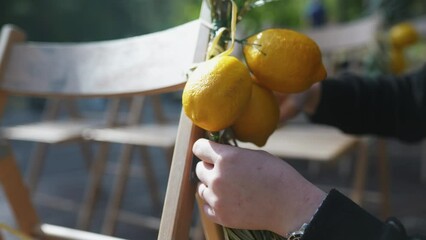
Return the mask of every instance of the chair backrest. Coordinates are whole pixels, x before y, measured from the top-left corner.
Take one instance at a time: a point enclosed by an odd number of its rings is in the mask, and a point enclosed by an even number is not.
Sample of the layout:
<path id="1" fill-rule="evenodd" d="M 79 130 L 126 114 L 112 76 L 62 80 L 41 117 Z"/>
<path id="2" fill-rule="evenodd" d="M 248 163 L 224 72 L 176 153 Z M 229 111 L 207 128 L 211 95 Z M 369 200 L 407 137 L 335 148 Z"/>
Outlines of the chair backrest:
<path id="1" fill-rule="evenodd" d="M 166 30 L 141 36 L 109 41 L 82 43 L 52 43 L 26 42 L 24 33 L 12 25 L 7 25 L 2 28 L 0 43 L 0 114 L 2 113 L 8 94 L 17 95 L 62 98 L 101 97 L 114 97 L 161 94 L 182 89 L 186 81 L 186 74 L 193 64 L 200 31 L 206 28 L 198 19 L 191 22 Z M 20 202 L 13 203 L 19 228 L 28 234 L 37 227 L 38 220 L 34 212 L 34 221 L 28 222 L 22 212 L 17 212 L 21 207 Z M 20 198 L 22 192 L 26 193 L 24 208 L 32 207 L 20 178 L 7 180 L 7 186 L 15 186 L 18 180 L 19 190 L 9 191 L 11 199 Z M 6 176 L 7 172 L 0 171 L 0 184 L 5 185 L 3 175 Z"/>
<path id="2" fill-rule="evenodd" d="M 182 87 L 185 82 L 185 74 L 192 64 L 197 35 L 200 25 L 198 21 L 194 21 L 166 30 L 141 36 L 109 41 L 82 43 L 54 43 L 24 42 L 25 37 L 18 29 L 10 25 L 4 26 L 2 30 L 1 49 L 1 56 L 0 89 L 10 93 L 28 95 L 53 96 L 71 96 L 84 97 L 114 95 L 128 95 L 140 93 L 162 93 Z"/>
<path id="3" fill-rule="evenodd" d="M 415 18 L 410 20 L 410 21 L 414 26 L 421 36 L 424 38 L 426 37 L 426 16 L 422 16 Z"/>
<path id="4" fill-rule="evenodd" d="M 334 52 L 335 51 L 341 49 L 351 49 L 359 47 L 369 43 L 374 40 L 375 34 L 379 25 L 381 21 L 381 17 L 377 13 L 370 16 L 359 20 L 346 23 L 345 24 L 331 25 L 321 28 L 313 29 L 306 32 L 311 38 L 315 40 L 320 47 L 322 51 L 326 53 L 330 51 Z"/>
<path id="5" fill-rule="evenodd" d="M 304 32 L 309 36 L 318 44 L 323 54 L 323 60 L 329 74 L 334 74 L 337 70 L 335 65 L 340 61 L 344 61 L 348 64 L 354 61 L 359 61 L 365 54 L 368 49 L 368 47 L 375 43 L 377 36 L 377 31 L 380 26 L 382 19 L 379 14 L 374 14 L 362 19 L 342 24 L 329 25 L 325 27 L 311 30 Z"/>

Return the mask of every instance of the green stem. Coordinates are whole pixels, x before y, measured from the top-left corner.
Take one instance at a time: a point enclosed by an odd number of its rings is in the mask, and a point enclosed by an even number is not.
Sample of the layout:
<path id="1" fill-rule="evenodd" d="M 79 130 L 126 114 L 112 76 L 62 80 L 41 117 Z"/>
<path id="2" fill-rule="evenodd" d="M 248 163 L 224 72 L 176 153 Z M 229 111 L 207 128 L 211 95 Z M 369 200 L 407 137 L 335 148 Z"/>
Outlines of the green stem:
<path id="1" fill-rule="evenodd" d="M 215 142 L 219 142 L 220 138 L 220 132 L 207 132 L 208 136 L 208 139 Z"/>

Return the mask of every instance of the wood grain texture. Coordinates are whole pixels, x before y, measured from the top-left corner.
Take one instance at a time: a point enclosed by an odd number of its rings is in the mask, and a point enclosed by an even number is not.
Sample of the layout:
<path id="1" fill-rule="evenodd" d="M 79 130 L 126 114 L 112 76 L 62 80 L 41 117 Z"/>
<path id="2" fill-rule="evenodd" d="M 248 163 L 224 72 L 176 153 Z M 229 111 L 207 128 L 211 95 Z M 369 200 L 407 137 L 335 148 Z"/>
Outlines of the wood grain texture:
<path id="1" fill-rule="evenodd" d="M 203 136 L 204 131 L 194 125 L 182 110 L 180 118 L 177 136 L 167 188 L 160 226 L 158 240 L 172 240 L 189 239 L 189 233 L 192 220 L 195 198 L 195 194 L 196 182 L 192 180 L 191 176 L 193 163 L 192 144 L 199 138 Z M 200 30 L 197 44 L 193 46 L 196 50 L 192 60 L 195 62 L 200 62 L 204 60 L 208 43 L 210 30 L 204 25 Z M 209 18 L 210 14 L 209 10 L 205 2 L 203 2 L 200 18 L 201 20 L 210 22 Z"/>
<path id="2" fill-rule="evenodd" d="M 140 92 L 153 91 L 157 93 L 174 86 L 182 87 L 186 80 L 185 74 L 189 69 L 193 61 L 194 52 L 200 26 L 200 22 L 197 20 L 163 31 L 125 39 L 88 43 L 51 43 L 29 42 L 18 44 L 12 46 L 8 63 L 5 67 L 5 71 L 1 88 L 11 92 L 23 94 L 54 95 L 75 95 L 79 96 L 92 95 L 126 95 Z"/>

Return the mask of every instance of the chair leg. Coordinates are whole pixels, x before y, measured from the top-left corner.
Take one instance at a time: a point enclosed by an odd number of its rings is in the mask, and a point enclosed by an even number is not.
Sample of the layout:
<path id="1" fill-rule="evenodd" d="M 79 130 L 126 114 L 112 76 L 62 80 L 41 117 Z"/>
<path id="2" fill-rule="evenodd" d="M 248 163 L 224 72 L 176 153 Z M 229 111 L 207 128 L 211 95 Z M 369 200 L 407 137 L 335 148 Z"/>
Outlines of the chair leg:
<path id="1" fill-rule="evenodd" d="M 209 219 L 208 218 L 204 211 L 202 206 L 205 204 L 203 198 L 202 200 L 198 194 L 198 193 L 196 194 L 195 195 L 196 199 L 201 222 L 203 231 L 204 232 L 204 236 L 208 236 L 208 239 L 215 240 L 217 240 L 224 239 L 223 228 L 219 225 L 214 223 Z"/>
<path id="2" fill-rule="evenodd" d="M 338 175 L 343 178 L 346 178 L 350 175 L 351 171 L 351 165 L 353 157 L 352 155 L 350 156 L 346 156 L 341 159 L 338 164 Z"/>
<path id="3" fill-rule="evenodd" d="M 308 171 L 310 175 L 314 176 L 318 176 L 320 172 L 321 164 L 322 163 L 316 162 L 311 161 L 309 162 L 308 163 Z"/>
<path id="4" fill-rule="evenodd" d="M 364 193 L 367 171 L 368 173 L 368 149 L 367 144 L 361 141 L 359 144 L 358 156 L 356 160 L 356 167 L 354 177 L 354 183 L 351 199 L 356 203 L 359 205 L 362 205 L 362 201 L 364 197 Z"/>
<path id="5" fill-rule="evenodd" d="M 109 143 L 100 143 L 100 144 L 95 160 L 91 166 L 89 175 L 88 176 L 88 185 L 87 183 L 85 194 L 83 198 L 82 205 L 79 212 L 77 222 L 77 228 L 84 230 L 88 230 L 90 226 L 95 204 L 99 195 L 99 192 L 101 188 L 102 178 L 104 174 L 106 165 L 108 158 L 107 158 L 109 150 Z"/>
<path id="6" fill-rule="evenodd" d="M 160 195 L 158 190 L 159 186 L 157 182 L 156 177 L 155 171 L 152 165 L 151 160 L 149 157 L 148 149 L 144 146 L 140 146 L 139 148 L 141 153 L 141 165 L 143 165 L 143 171 L 144 171 L 150 193 L 152 204 L 154 208 L 155 213 L 160 213 L 162 206 Z"/>
<path id="7" fill-rule="evenodd" d="M 391 209 L 390 198 L 390 182 L 389 171 L 390 171 L 388 158 L 387 143 L 386 139 L 380 139 L 377 141 L 378 147 L 378 164 L 380 192 L 381 212 L 382 218 L 385 219 L 390 216 Z"/>
<path id="8" fill-rule="evenodd" d="M 27 187 L 23 181 L 22 177 L 13 155 L 11 152 L 9 147 L 0 143 L 0 183 L 14 215 L 16 223 L 19 226 L 19 230 L 27 234 L 32 234 L 34 229 L 40 222 L 33 204 Z"/>
<path id="9" fill-rule="evenodd" d="M 206 240 L 205 236 L 204 235 L 203 225 L 201 221 L 202 221 L 201 218 L 197 218 L 196 221 L 195 226 L 191 228 L 190 233 L 190 239 L 193 240 Z"/>
<path id="10" fill-rule="evenodd" d="M 46 157 L 49 145 L 50 144 L 44 143 L 36 143 L 34 150 L 28 164 L 29 164 L 27 172 L 27 181 L 30 193 L 32 194 L 35 192 L 38 185 L 40 176 Z"/>
<path id="11" fill-rule="evenodd" d="M 120 158 L 119 159 L 118 173 L 115 179 L 113 187 L 107 207 L 106 212 L 105 219 L 101 231 L 104 234 L 109 235 L 113 235 L 115 231 L 116 225 L 117 220 L 119 215 L 121 202 L 124 194 L 126 183 L 127 183 L 130 166 L 133 149 L 134 146 L 126 144 L 127 145 L 123 145 L 123 150 Z"/>
<path id="12" fill-rule="evenodd" d="M 89 169 L 90 169 L 92 162 L 93 156 L 91 148 L 89 141 L 81 140 L 80 139 L 79 144 L 80 150 L 82 154 L 85 164 L 88 170 Z"/>

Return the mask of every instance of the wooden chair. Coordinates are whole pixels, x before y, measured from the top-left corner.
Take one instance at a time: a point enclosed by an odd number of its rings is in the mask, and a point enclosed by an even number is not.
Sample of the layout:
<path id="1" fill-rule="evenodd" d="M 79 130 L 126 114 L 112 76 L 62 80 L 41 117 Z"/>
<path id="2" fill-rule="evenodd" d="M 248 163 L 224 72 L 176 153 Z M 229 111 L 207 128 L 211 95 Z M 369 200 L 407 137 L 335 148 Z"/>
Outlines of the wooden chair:
<path id="1" fill-rule="evenodd" d="M 82 98 L 101 97 L 117 99 L 127 97 L 133 97 L 135 103 L 133 112 L 140 110 L 142 97 L 169 93 L 181 90 L 186 82 L 186 73 L 192 65 L 201 26 L 200 21 L 193 21 L 186 24 L 160 32 L 124 39 L 86 43 L 45 43 L 25 42 L 25 38 L 21 31 L 10 25 L 3 26 L 0 45 L 0 89 L 1 93 L 0 110 L 5 108 L 7 96 L 14 94 L 26 96 L 35 96 L 61 98 L 73 100 Z M 103 173 L 108 145 L 105 141 L 100 144 L 95 160 L 91 165 L 88 184 L 88 189 L 96 189 L 100 184 L 98 176 Z M 171 142 L 166 142 L 160 138 L 148 140 L 159 146 L 170 146 Z M 150 128 L 150 131 L 155 132 L 159 135 L 163 132 L 173 132 L 168 128 Z M 26 224 L 33 226 L 36 224 L 27 222 L 23 215 L 18 217 Z M 93 131 L 89 135 L 94 138 L 98 138 L 97 134 L 101 132 Z M 142 144 L 139 142 L 128 142 L 129 138 L 122 142 L 129 144 Z M 112 113 L 106 121 L 117 118 Z M 23 201 L 30 202 L 27 195 L 23 195 Z M 12 187 L 8 194 L 15 194 Z M 135 119 L 131 116 L 129 121 Z M 30 233 L 29 228 L 25 231 Z"/>
<path id="2" fill-rule="evenodd" d="M 158 230 L 160 220 L 149 216 L 144 216 L 120 209 L 125 190 L 126 183 L 130 175 L 131 161 L 134 150 L 139 150 L 142 168 L 147 181 L 154 213 L 160 213 L 162 206 L 162 200 L 159 190 L 159 184 L 157 183 L 155 171 L 150 161 L 152 160 L 149 156 L 149 147 L 154 147 L 163 150 L 166 163 L 170 167 L 177 131 L 177 124 L 169 121 L 165 118 L 160 101 L 162 99 L 157 96 L 151 96 L 155 119 L 153 122 L 141 124 L 141 114 L 146 98 L 138 96 L 131 98 L 128 114 L 124 126 L 109 128 L 99 128 L 87 129 L 84 134 L 85 138 L 89 140 L 98 142 L 103 146 L 110 144 L 121 144 L 121 150 L 118 161 L 117 175 L 115 177 L 112 190 L 110 194 L 105 216 L 101 231 L 103 234 L 114 235 L 118 220 L 128 223 Z M 79 216 L 78 227 L 82 229 L 88 229 L 90 226 L 90 221 L 96 202 L 96 194 L 99 190 L 99 184 L 102 180 L 103 172 L 97 171 L 98 175 L 94 176 L 92 182 L 97 183 L 90 186 L 86 192 L 84 204 L 81 209 Z M 103 161 L 102 166 L 105 167 L 106 153 L 100 153 L 100 158 L 96 161 Z M 105 151 L 104 146 L 102 151 Z"/>
<path id="3" fill-rule="evenodd" d="M 46 157 L 50 146 L 56 144 L 61 144 L 75 142 L 79 145 L 83 157 L 85 161 L 86 166 L 90 166 L 91 152 L 90 147 L 87 142 L 82 139 L 81 134 L 84 129 L 101 124 L 100 122 L 91 121 L 87 121 L 80 116 L 76 111 L 75 105 L 73 101 L 61 99 L 47 99 L 47 106 L 44 110 L 40 121 L 15 125 L 1 126 L 0 133 L 4 138 L 11 141 L 20 141 L 33 142 L 34 145 L 30 159 L 28 161 L 28 166 L 26 174 L 27 180 L 31 194 L 36 192 Z M 57 119 L 58 113 L 62 104 L 73 110 L 69 119 Z"/>
<path id="4" fill-rule="evenodd" d="M 82 136 L 83 130 L 97 126 L 112 126 L 113 122 L 99 118 L 92 118 L 88 119 L 82 116 L 77 105 L 77 99 L 65 98 L 59 96 L 43 95 L 43 93 L 35 92 L 24 96 L 27 97 L 37 97 L 46 100 L 46 106 L 39 121 L 29 122 L 23 124 L 2 126 L 0 129 L 0 133 L 3 138 L 12 141 L 23 141 L 35 143 L 29 159 L 26 174 L 26 180 L 31 194 L 38 193 L 34 197 L 37 199 L 42 198 L 38 202 L 51 207 L 58 207 L 62 210 L 75 210 L 75 204 L 65 199 L 51 196 L 37 192 L 38 185 L 49 148 L 54 144 L 77 143 L 80 147 L 85 164 L 89 168 L 92 157 L 91 145 Z M 52 60 L 54 61 L 41 63 L 44 67 L 40 67 L 38 73 L 34 75 L 39 78 L 46 77 L 57 77 L 57 85 L 60 81 L 61 76 L 57 76 L 65 69 L 64 63 L 59 61 L 55 62 L 54 58 L 61 56 L 53 56 L 50 58 L 39 59 L 47 61 Z M 27 60 L 27 63 L 35 61 L 42 51 L 61 48 L 59 45 L 53 46 L 41 43 L 28 43 L 27 45 L 18 47 L 17 54 L 24 55 L 24 50 L 31 54 L 32 59 Z M 5 77 L 33 78 L 30 74 L 35 74 L 28 72 L 21 72 L 21 66 L 14 65 L 10 67 L 12 76 Z M 21 94 L 18 92 L 7 92 L 3 97 L 7 97 Z M 16 32 L 20 41 L 25 41 L 25 34 Z M 61 65 L 62 69 L 56 71 L 48 68 Z M 65 110 L 66 117 L 61 117 L 61 110 Z M 2 64 L 6 64 L 5 54 L 4 52 Z M 3 71 L 0 75 L 1 79 L 5 78 Z M 56 201 L 62 201 L 66 204 L 57 204 Z M 6 25 L 3 36 L 8 31 Z M 113 108 L 114 104 L 112 103 L 109 110 Z M 111 119 L 107 115 L 103 118 Z M 27 65 L 22 67 L 32 67 Z M 64 49 L 68 47 L 63 45 Z M 22 82 L 18 84 L 26 84 Z M 112 102 L 116 101 L 114 98 Z"/>
<path id="5" fill-rule="evenodd" d="M 77 230 L 55 225 L 42 223 L 30 198 L 30 193 L 22 179 L 19 168 L 9 145 L 2 140 L 0 141 L 0 183 L 10 205 L 16 221 L 17 229 L 16 231 L 20 234 L 21 239 L 56 239 L 79 240 L 85 240 L 89 239 L 98 240 L 123 240 L 123 239 Z M 0 230 L 0 239 L 2 239 L 2 234 Z"/>

